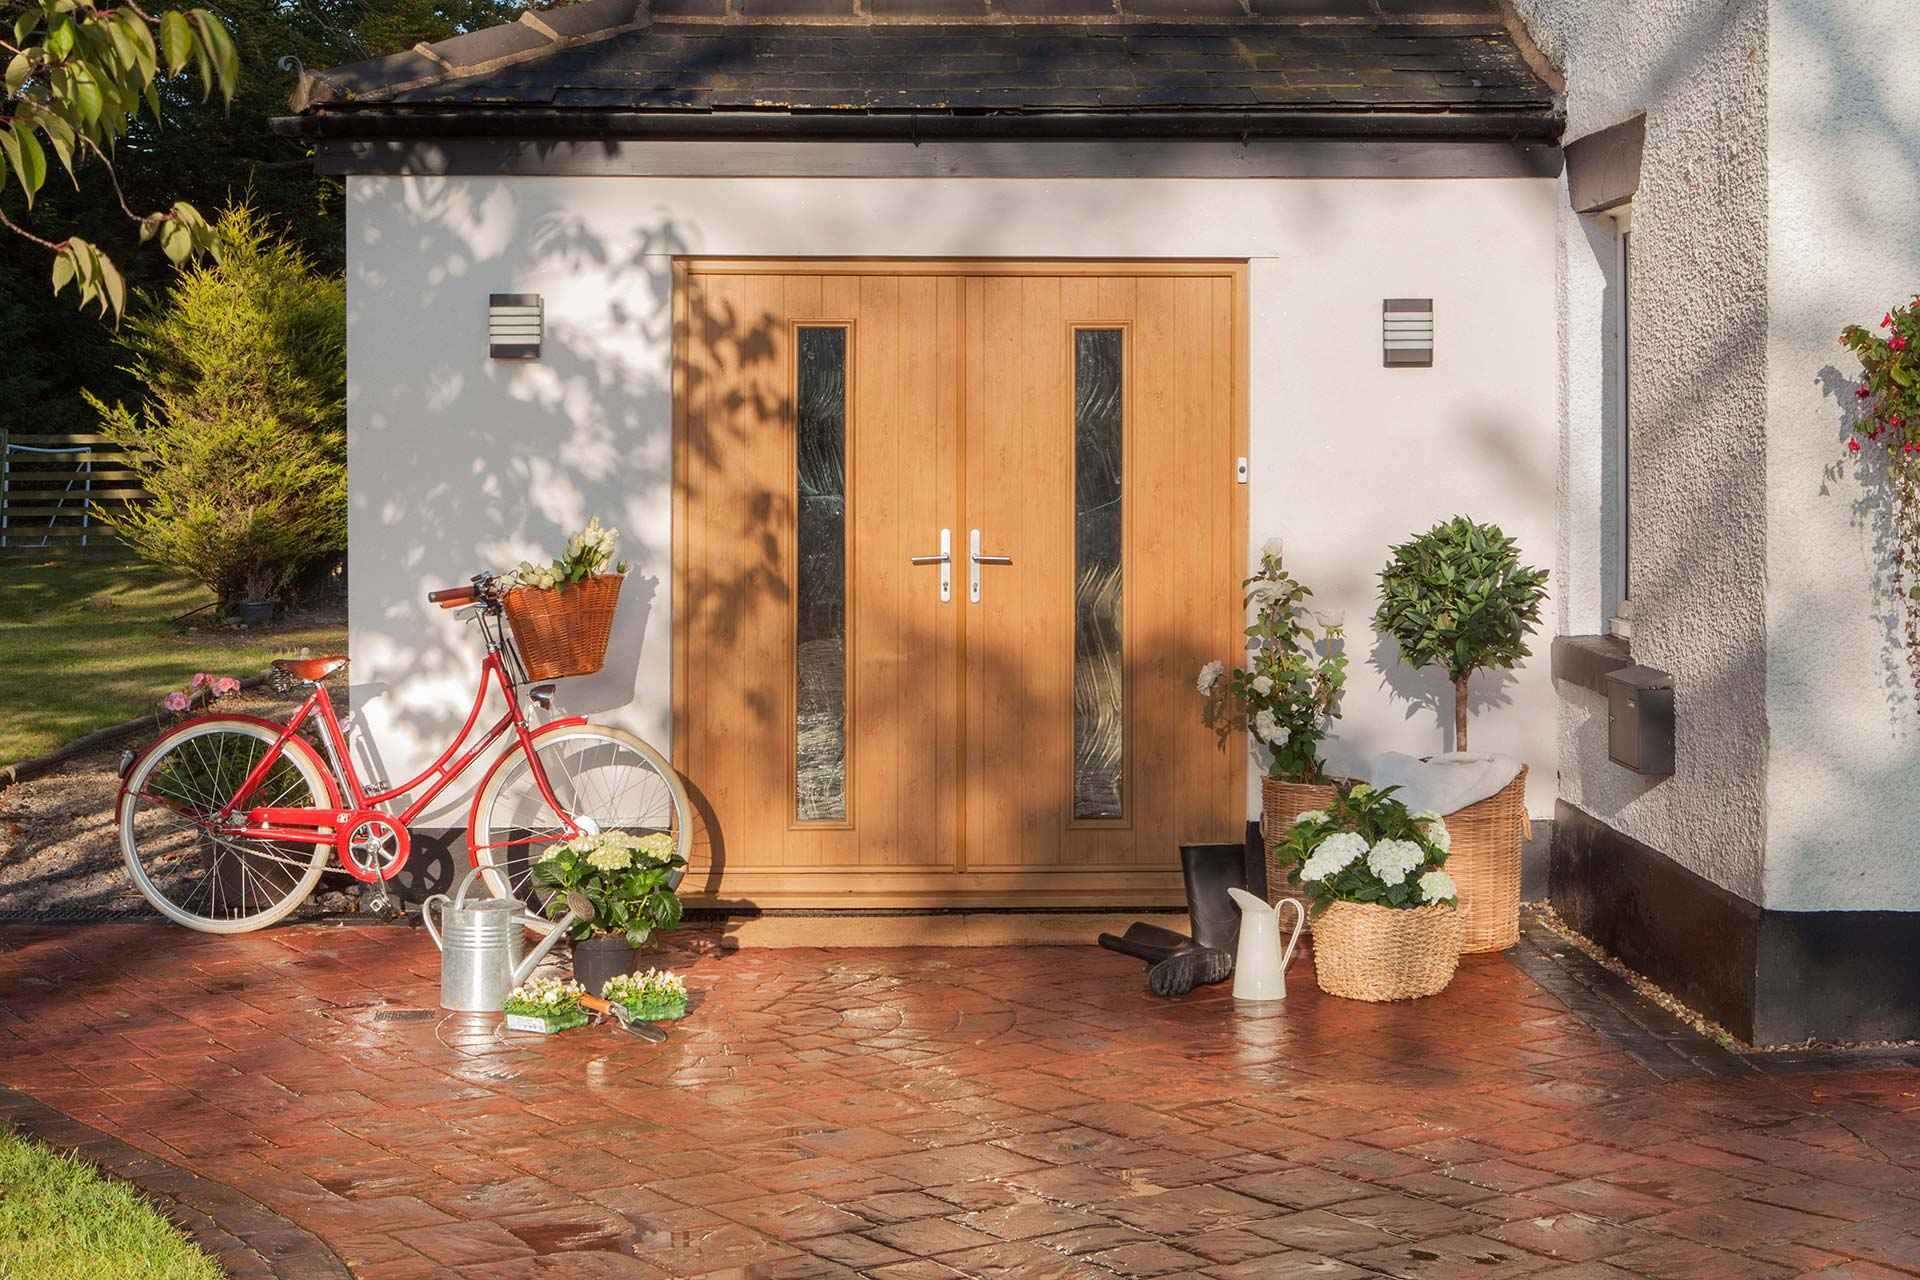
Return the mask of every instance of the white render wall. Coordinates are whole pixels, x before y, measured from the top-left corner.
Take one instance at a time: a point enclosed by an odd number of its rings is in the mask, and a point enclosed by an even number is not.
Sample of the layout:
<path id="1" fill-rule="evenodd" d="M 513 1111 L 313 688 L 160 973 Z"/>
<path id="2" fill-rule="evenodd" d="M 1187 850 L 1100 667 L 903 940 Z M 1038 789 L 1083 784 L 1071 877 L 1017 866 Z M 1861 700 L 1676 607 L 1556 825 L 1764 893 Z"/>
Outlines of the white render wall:
<path id="1" fill-rule="evenodd" d="M 1568 140 L 1647 114 L 1644 164 L 1632 214 L 1630 394 L 1633 656 L 1674 675 L 1677 719 L 1676 773 L 1662 780 L 1645 779 L 1609 762 L 1605 698 L 1570 686 L 1561 690 L 1561 793 L 1600 819 L 1749 901 L 1760 903 L 1768 849 L 1767 484 L 1767 0 L 1620 0 L 1514 0 L 1537 42 L 1567 77 Z M 1559 197 L 1565 393 L 1568 608 L 1561 621 L 1570 634 L 1596 634 L 1603 620 L 1606 370 L 1597 355 L 1609 273 L 1602 264 L 1606 228 L 1572 214 L 1564 190 Z"/>
<path id="2" fill-rule="evenodd" d="M 474 645 L 423 593 L 552 548 L 591 513 L 619 524 L 633 566 L 605 673 L 562 686 L 562 706 L 631 727 L 664 748 L 670 739 L 670 263 L 673 255 L 1163 258 L 1248 258 L 1251 262 L 1251 547 L 1282 537 L 1289 566 L 1348 622 L 1353 666 L 1346 714 L 1330 754 L 1336 768 L 1356 772 L 1379 750 L 1440 750 L 1451 690 L 1442 675 L 1408 673 L 1377 644 L 1370 625 L 1375 577 L 1391 543 L 1459 511 L 1501 523 L 1560 582 L 1568 571 L 1553 515 L 1562 455 L 1555 360 L 1555 182 L 1536 179 L 910 179 L 352 178 L 348 182 L 349 419 L 353 700 L 390 775 L 413 771 L 460 721 Z M 1552 814 L 1557 710 L 1543 635 L 1525 669 L 1477 684 L 1474 748 L 1514 753 L 1532 765 L 1531 810 Z M 539 292 L 547 310 L 542 360 L 528 365 L 487 360 L 484 314 L 488 292 Z M 1381 366 L 1381 300 L 1432 295 L 1438 332 L 1435 368 L 1388 370 Z"/>
<path id="3" fill-rule="evenodd" d="M 1764 903 L 1777 909 L 1920 909 L 1920 877 L 1914 874 L 1913 852 L 1920 843 L 1920 726 L 1887 564 L 1891 518 L 1883 476 L 1873 464 L 1839 466 L 1860 369 L 1835 340 L 1844 323 L 1874 325 L 1889 306 L 1920 291 L 1920 37 L 1911 12 L 1855 0 L 1770 0 L 1769 156 L 1767 393 L 1769 821 Z"/>

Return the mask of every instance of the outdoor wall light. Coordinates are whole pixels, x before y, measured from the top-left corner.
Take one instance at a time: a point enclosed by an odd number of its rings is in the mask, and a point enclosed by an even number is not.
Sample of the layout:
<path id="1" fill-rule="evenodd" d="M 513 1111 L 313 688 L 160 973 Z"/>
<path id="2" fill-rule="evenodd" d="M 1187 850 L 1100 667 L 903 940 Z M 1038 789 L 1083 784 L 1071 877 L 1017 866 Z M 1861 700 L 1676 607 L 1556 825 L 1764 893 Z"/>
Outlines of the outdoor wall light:
<path id="1" fill-rule="evenodd" d="M 1387 367 L 1430 367 L 1433 362 L 1433 299 L 1401 298 L 1385 300 L 1383 304 L 1383 364 Z"/>
<path id="2" fill-rule="evenodd" d="M 543 312 L 541 296 L 536 294 L 489 294 L 488 326 L 489 358 L 509 360 L 534 360 L 539 358 L 542 334 Z"/>

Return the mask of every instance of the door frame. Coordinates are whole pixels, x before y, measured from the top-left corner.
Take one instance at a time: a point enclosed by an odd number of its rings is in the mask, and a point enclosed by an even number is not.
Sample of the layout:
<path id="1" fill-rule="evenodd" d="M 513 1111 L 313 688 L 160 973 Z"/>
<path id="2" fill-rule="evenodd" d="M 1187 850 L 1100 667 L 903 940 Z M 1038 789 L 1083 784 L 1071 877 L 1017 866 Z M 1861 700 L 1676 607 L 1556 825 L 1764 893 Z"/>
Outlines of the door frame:
<path id="1" fill-rule="evenodd" d="M 672 763 L 685 772 L 689 707 L 688 511 L 689 387 L 689 278 L 694 275 L 1143 276 L 1218 277 L 1231 281 L 1233 334 L 1230 401 L 1234 454 L 1246 459 L 1249 449 L 1249 326 L 1248 263 L 1245 259 L 814 258 L 686 255 L 673 257 L 671 268 L 671 569 Z M 1177 865 L 1161 870 L 1072 870 L 1002 875 L 971 873 L 966 888 L 955 884 L 953 871 L 861 869 L 859 888 L 849 888 L 847 872 L 817 868 L 739 869 L 726 873 L 725 894 L 714 881 L 715 867 L 706 876 L 690 876 L 681 896 L 700 907 L 734 904 L 799 907 L 898 908 L 907 903 L 932 907 L 1184 907 L 1183 877 Z M 1231 545 L 1248 557 L 1249 485 L 1242 479 L 1231 483 Z M 1248 760 L 1243 733 L 1235 733 L 1228 744 L 1233 794 L 1246 795 Z M 708 821 L 696 799 L 696 823 Z M 1244 576 L 1245 559 L 1236 568 L 1220 568 Z M 959 866 L 966 866 L 963 841 Z"/>

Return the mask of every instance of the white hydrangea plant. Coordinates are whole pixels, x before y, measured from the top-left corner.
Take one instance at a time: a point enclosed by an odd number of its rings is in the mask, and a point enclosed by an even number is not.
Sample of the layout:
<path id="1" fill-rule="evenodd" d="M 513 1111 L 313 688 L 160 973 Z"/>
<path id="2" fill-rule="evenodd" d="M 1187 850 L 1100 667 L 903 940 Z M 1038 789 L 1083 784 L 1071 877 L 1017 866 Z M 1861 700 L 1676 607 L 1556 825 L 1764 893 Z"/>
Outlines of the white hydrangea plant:
<path id="1" fill-rule="evenodd" d="M 1301 813 L 1276 852 L 1289 866 L 1288 881 L 1301 887 L 1314 913 L 1339 900 L 1408 909 L 1442 903 L 1457 906 L 1457 891 L 1451 876 L 1442 870 L 1450 845 L 1444 821 L 1434 813 L 1412 813 L 1393 796 L 1394 788 L 1376 789 L 1362 784 L 1345 791 L 1328 809 Z"/>

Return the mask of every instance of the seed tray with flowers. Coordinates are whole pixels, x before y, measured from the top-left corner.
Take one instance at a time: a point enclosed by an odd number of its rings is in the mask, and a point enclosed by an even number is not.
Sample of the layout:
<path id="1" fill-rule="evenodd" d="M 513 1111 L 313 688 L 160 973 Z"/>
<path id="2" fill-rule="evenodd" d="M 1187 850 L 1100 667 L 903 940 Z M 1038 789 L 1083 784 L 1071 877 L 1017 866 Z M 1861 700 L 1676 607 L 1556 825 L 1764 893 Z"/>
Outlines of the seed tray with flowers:
<path id="1" fill-rule="evenodd" d="M 631 1016 L 648 1021 L 665 1021 L 676 1020 L 686 1015 L 688 1004 L 687 990 L 683 979 L 670 971 L 650 969 L 641 974 L 621 974 L 609 979 L 602 991 L 603 997 L 624 1007 Z"/>
<path id="2" fill-rule="evenodd" d="M 581 1003 L 584 988 L 577 982 L 549 977 L 537 977 L 511 990 L 504 1006 L 507 1029 L 548 1034 L 587 1024 L 590 1020 Z"/>

